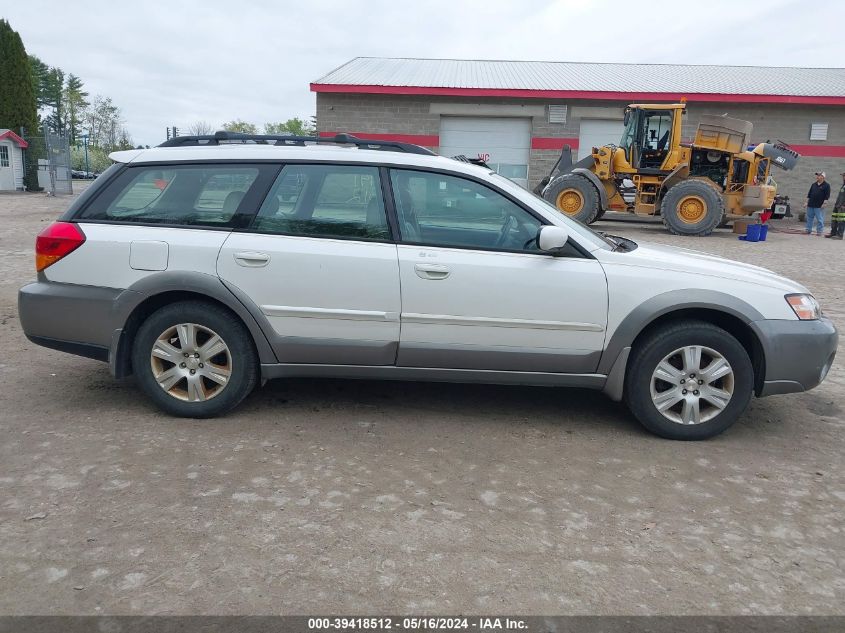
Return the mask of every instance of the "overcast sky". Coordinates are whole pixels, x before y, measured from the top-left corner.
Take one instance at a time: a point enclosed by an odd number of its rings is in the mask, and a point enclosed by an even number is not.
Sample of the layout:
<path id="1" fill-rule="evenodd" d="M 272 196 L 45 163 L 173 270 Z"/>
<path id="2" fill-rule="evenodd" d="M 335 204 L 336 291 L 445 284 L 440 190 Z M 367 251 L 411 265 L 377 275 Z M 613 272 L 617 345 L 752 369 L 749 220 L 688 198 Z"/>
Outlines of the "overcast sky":
<path id="1" fill-rule="evenodd" d="M 294 3 L 268 0 L 146 0 L 134 3 L 100 0 L 49 1 L 43 0 L 2 0 L 0 12 L 21 35 L 28 52 L 81 78 L 90 94 L 109 96 L 122 110 L 126 125 L 136 143 L 157 144 L 163 140 L 166 126 L 186 127 L 201 119 L 216 126 L 235 117 L 261 124 L 314 115 L 315 99 L 308 84 L 355 56 L 366 56 L 830 67 L 845 67 L 845 5 L 844 1 L 744 0 L 670 1 L 532 0 L 307 0 Z"/>

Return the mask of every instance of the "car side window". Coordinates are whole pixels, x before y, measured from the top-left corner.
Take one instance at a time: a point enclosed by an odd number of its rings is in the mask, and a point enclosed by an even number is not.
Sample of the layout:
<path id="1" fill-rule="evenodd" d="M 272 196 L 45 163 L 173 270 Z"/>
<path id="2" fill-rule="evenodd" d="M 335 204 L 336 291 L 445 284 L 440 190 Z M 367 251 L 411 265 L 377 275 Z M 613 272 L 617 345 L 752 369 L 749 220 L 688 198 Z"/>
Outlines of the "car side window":
<path id="1" fill-rule="evenodd" d="M 168 166 L 140 166 L 127 169 L 101 198 L 97 199 L 79 215 L 81 219 L 185 225 L 230 226 L 245 196 L 255 182 L 259 174 L 259 168 L 255 166 L 213 165 L 172 165 Z"/>
<path id="2" fill-rule="evenodd" d="M 393 169 L 390 174 L 402 242 L 447 247 L 490 249 L 521 252 L 540 252 L 535 238 L 542 223 L 515 203 L 494 190 L 474 181 L 440 173 Z"/>
<path id="3" fill-rule="evenodd" d="M 368 166 L 320 165 L 296 165 L 286 165 L 280 173 L 253 222 L 252 230 L 263 233 L 346 239 L 379 240 L 390 240 L 378 168 Z"/>

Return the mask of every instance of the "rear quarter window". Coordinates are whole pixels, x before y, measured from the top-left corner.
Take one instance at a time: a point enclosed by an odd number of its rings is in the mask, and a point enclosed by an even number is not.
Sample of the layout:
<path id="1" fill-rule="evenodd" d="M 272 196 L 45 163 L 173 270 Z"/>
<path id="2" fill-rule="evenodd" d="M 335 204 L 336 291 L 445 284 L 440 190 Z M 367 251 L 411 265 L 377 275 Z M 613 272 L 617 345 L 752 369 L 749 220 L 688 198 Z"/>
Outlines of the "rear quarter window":
<path id="1" fill-rule="evenodd" d="M 158 165 L 129 167 L 78 215 L 78 219 L 131 223 L 215 226 L 232 226 L 244 206 L 244 200 L 253 191 L 262 169 L 256 165 Z"/>

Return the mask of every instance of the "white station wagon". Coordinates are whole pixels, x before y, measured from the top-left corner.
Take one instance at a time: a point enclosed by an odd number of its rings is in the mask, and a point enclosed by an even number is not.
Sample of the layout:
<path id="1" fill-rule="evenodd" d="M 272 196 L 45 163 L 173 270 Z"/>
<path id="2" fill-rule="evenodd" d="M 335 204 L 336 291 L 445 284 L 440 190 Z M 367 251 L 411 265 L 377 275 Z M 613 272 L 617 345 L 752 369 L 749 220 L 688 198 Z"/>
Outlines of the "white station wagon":
<path id="1" fill-rule="evenodd" d="M 581 387 L 603 390 L 612 400 L 624 400 L 636 418 L 652 432 L 673 439 L 703 439 L 722 432 L 738 418 L 752 397 L 810 390 L 825 378 L 837 349 L 838 333 L 807 289 L 768 270 L 699 253 L 603 235 L 565 217 L 541 199 L 484 166 L 438 156 L 418 146 L 340 136 L 331 140 L 222 134 L 174 139 L 157 148 L 112 153 L 113 164 L 36 240 L 37 281 L 20 289 L 19 313 L 27 337 L 36 344 L 108 362 L 115 378 L 134 374 L 141 389 L 168 414 L 199 418 L 222 415 L 242 401 L 260 381 L 285 377 L 339 377 Z"/>

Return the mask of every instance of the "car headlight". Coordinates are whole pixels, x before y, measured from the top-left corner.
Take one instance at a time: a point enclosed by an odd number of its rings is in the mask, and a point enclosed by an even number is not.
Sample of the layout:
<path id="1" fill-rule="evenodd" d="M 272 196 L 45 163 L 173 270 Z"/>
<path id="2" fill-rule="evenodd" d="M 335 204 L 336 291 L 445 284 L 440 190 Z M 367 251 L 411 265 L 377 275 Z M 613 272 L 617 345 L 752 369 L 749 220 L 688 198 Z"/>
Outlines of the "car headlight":
<path id="1" fill-rule="evenodd" d="M 822 312 L 819 304 L 815 298 L 809 294 L 791 294 L 784 297 L 795 313 L 799 320 L 814 320 L 820 318 Z"/>

